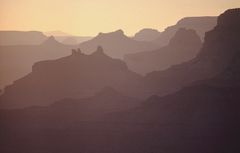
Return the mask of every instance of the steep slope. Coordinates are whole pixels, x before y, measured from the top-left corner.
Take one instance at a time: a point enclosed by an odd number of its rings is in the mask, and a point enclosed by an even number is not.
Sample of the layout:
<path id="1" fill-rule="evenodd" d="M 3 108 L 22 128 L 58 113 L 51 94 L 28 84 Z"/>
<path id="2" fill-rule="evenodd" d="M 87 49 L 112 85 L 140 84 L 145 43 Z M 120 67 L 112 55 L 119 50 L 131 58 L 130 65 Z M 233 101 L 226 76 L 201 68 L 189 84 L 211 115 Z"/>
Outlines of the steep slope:
<path id="1" fill-rule="evenodd" d="M 149 51 L 132 54 L 129 54 L 124 56 L 124 60 L 127 64 L 129 68 L 130 69 L 141 74 L 145 74 L 154 71 L 163 70 L 168 68 L 172 65 L 174 65 L 179 64 L 183 62 L 188 61 L 194 58 L 200 49 L 201 45 L 201 41 L 199 37 L 194 30 L 189 30 L 182 28 L 180 28 L 176 33 L 175 35 L 170 41 L 168 45 L 159 49 L 153 51 Z"/>
<path id="2" fill-rule="evenodd" d="M 48 105 L 55 101 L 60 99 L 69 97 L 78 98 L 90 96 L 96 92 L 107 86 L 109 86 L 122 92 L 125 94 L 132 94 L 139 90 L 140 86 L 139 82 L 142 78 L 138 75 L 128 70 L 127 66 L 121 60 L 113 59 L 104 54 L 102 47 L 98 47 L 97 51 L 89 55 L 82 54 L 80 51 L 73 50 L 72 55 L 55 60 L 43 61 L 34 64 L 31 73 L 16 81 L 11 85 L 5 88 L 5 92 L 0 98 L 2 107 L 10 108 L 14 108 L 30 106 L 35 105 Z"/>
<path id="3" fill-rule="evenodd" d="M 155 43 L 159 45 L 160 46 L 164 46 L 168 44 L 170 40 L 174 35 L 179 28 L 182 28 L 191 29 L 195 30 L 202 40 L 204 39 L 205 33 L 211 30 L 216 26 L 217 22 L 217 17 L 185 17 L 177 22 L 176 25 L 171 26 L 166 28 L 157 39 L 153 41 Z"/>
<path id="4" fill-rule="evenodd" d="M 159 36 L 160 38 L 161 32 L 159 32 L 159 31 L 155 29 L 146 28 L 144 29 L 143 29 L 138 32 L 134 35 L 133 39 L 139 41 L 152 41 L 158 38 Z"/>
<path id="5" fill-rule="evenodd" d="M 99 33 L 99 35 L 92 39 L 88 41 L 81 43 L 80 46 L 84 53 L 91 53 L 96 47 L 100 45 L 101 46 L 105 49 L 106 54 L 112 57 L 117 58 L 123 58 L 123 55 L 130 53 L 133 53 L 148 50 L 154 49 L 158 46 L 154 44 L 149 42 L 143 42 L 134 40 L 124 35 L 124 32 L 121 30 L 117 30 L 117 31 L 109 33 Z"/>
<path id="6" fill-rule="evenodd" d="M 157 93 L 162 94 L 172 92 L 178 90 L 184 86 L 198 80 L 202 80 L 213 77 L 222 72 L 232 59 L 238 53 L 240 49 L 239 40 L 239 34 L 240 30 L 237 28 L 239 24 L 237 22 L 229 21 L 222 22 L 222 14 L 218 19 L 218 23 L 216 27 L 212 30 L 206 33 L 205 40 L 201 49 L 196 57 L 192 60 L 188 62 L 170 67 L 169 69 L 162 71 L 158 71 L 150 73 L 145 77 L 147 84 L 155 87 Z"/>
<path id="7" fill-rule="evenodd" d="M 15 45 L 36 45 L 40 44 L 47 39 L 47 35 L 46 37 L 42 32 L 34 31 L 22 32 L 24 31 L 0 31 L 0 46 Z"/>
<path id="8" fill-rule="evenodd" d="M 0 75 L 1 73 L 0 80 L 0 88 L 2 88 L 7 85 L 12 84 L 13 81 L 18 79 L 31 72 L 31 68 L 34 63 L 43 60 L 54 59 L 62 57 L 67 55 L 70 53 L 70 49 L 71 49 L 77 46 L 69 45 L 64 45 L 58 42 L 53 38 L 55 37 L 50 37 L 47 39 L 39 45 L 24 45 L 4 46 L 0 46 Z"/>

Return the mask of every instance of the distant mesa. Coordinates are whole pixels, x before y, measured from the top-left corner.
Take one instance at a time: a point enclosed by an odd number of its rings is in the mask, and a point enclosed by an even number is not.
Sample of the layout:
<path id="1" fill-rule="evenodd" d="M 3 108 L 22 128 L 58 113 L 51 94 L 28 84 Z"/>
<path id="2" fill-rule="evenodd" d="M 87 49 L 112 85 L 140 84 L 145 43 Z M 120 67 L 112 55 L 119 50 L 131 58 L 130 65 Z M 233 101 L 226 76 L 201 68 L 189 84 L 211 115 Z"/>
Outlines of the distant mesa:
<path id="1" fill-rule="evenodd" d="M 155 50 L 142 52 L 133 54 L 129 54 L 124 56 L 124 60 L 127 64 L 130 70 L 144 75 L 147 73 L 154 71 L 158 71 L 166 69 L 173 65 L 180 64 L 180 63 L 188 61 L 194 58 L 197 54 L 201 47 L 202 43 L 200 38 L 195 31 L 190 29 L 180 28 L 173 37 L 170 41 L 168 45 Z"/>
<path id="2" fill-rule="evenodd" d="M 155 29 L 146 28 L 144 29 L 143 29 L 138 32 L 134 35 L 133 39 L 139 41 L 152 41 L 156 39 L 160 36 L 161 32 L 159 32 L 159 31 Z"/>

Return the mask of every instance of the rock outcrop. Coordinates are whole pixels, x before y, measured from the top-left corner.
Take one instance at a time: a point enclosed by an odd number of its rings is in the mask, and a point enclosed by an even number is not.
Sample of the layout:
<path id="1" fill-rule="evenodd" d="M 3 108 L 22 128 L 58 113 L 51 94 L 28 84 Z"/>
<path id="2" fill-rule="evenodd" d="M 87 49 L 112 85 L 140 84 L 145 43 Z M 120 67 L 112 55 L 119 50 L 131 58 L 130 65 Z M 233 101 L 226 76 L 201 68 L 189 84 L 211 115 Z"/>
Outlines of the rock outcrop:
<path id="1" fill-rule="evenodd" d="M 79 98 L 86 97 L 90 96 L 99 91 L 103 88 L 107 86 L 111 87 L 126 94 L 131 94 L 136 91 L 139 87 L 138 85 L 142 78 L 135 73 L 129 71 L 125 63 L 120 60 L 111 58 L 106 55 L 101 47 L 98 47 L 97 51 L 93 52 L 91 55 L 87 55 L 83 54 L 80 50 L 73 50 L 72 55 L 55 60 L 51 60 L 38 62 L 33 65 L 31 73 L 16 81 L 11 85 L 5 88 L 5 92 L 0 98 L 1 106 L 7 108 L 16 108 L 37 105 L 43 106 L 48 105 L 54 102 L 63 98 Z"/>

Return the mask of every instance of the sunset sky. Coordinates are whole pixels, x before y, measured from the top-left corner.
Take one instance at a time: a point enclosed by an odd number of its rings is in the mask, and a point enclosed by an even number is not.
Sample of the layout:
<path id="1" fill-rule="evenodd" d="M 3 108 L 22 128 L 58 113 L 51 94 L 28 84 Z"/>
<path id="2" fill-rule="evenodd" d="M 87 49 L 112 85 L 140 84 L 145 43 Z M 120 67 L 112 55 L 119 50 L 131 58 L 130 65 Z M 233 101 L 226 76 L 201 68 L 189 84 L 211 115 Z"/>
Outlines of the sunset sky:
<path id="1" fill-rule="evenodd" d="M 218 15 L 228 8 L 233 8 L 240 7 L 240 0 L 200 0 L 196 1 L 190 0 L 0 0 L 0 30 L 17 30 L 28 31 L 32 30 L 43 31 L 53 31 L 58 30 L 75 35 L 90 36 L 94 36 L 100 32 L 110 32 L 119 29 L 123 29 L 127 35 L 131 35 L 143 28 L 155 28 L 161 31 L 167 26 L 175 24 L 180 18 L 188 16 L 214 16 Z"/>

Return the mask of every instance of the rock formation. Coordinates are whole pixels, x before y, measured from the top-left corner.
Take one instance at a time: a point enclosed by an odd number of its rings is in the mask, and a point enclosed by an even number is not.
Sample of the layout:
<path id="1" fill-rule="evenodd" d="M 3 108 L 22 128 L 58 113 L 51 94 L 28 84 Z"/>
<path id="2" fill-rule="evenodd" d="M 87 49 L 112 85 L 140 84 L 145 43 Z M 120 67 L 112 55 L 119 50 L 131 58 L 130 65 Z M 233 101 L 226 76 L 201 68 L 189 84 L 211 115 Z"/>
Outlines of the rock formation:
<path id="1" fill-rule="evenodd" d="M 124 56 L 124 60 L 127 64 L 128 66 L 131 70 L 141 74 L 145 74 L 153 71 L 157 71 L 166 69 L 173 65 L 180 64 L 180 63 L 188 61 L 194 58 L 197 54 L 200 49 L 201 45 L 201 41 L 199 37 L 194 30 L 189 30 L 182 28 L 180 28 L 176 33 L 175 35 L 170 41 L 168 45 L 156 50 L 151 51 L 147 51 L 133 54 L 129 54 Z"/>

